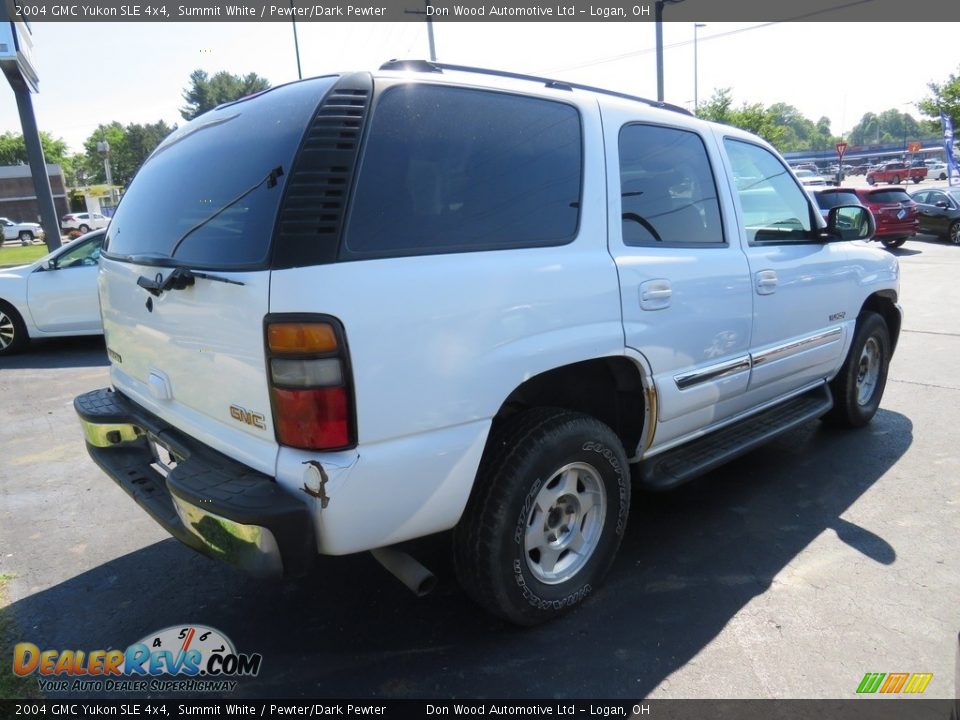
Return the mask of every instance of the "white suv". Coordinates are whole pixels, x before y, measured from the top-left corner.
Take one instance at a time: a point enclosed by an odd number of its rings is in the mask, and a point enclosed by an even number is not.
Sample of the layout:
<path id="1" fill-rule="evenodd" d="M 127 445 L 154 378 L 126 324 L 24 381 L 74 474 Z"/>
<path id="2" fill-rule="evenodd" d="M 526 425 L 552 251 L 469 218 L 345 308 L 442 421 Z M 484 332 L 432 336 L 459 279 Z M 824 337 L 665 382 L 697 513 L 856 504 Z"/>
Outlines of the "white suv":
<path id="1" fill-rule="evenodd" d="M 411 586 L 422 587 L 430 576 L 391 545 L 453 528 L 457 574 L 469 597 L 510 621 L 532 625 L 575 606 L 595 589 L 612 562 L 627 524 L 632 478 L 643 487 L 668 488 L 709 470 L 782 432 L 820 417 L 852 427 L 867 424 L 878 408 L 901 323 L 897 258 L 857 241 L 873 233 L 873 219 L 863 206 L 832 208 L 826 223 L 777 152 L 757 137 L 653 102 L 555 81 L 454 66 L 393 62 L 374 72 L 333 75 L 285 85 L 204 114 L 168 136 L 137 174 L 112 221 L 100 265 L 101 303 L 113 385 L 76 398 L 89 450 L 96 462 L 169 532 L 196 549 L 264 576 L 303 571 L 316 555 L 371 551 Z"/>

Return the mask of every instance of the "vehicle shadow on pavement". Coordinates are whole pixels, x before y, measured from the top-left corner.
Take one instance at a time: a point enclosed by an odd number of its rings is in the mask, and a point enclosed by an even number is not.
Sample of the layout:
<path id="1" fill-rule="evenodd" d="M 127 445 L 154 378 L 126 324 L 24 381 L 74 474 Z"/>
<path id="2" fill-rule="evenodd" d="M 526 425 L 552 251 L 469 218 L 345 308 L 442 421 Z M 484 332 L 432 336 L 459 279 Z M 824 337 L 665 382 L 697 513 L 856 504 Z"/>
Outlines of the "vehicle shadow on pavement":
<path id="1" fill-rule="evenodd" d="M 280 583 L 255 582 L 168 539 L 121 557 L 15 603 L 12 609 L 23 639 L 44 648 L 100 649 L 125 647 L 151 633 L 177 624 L 202 623 L 226 633 L 240 652 L 262 652 L 263 664 L 259 677 L 242 680 L 232 697 L 642 698 L 711 642 L 746 604 L 769 589 L 778 573 L 825 530 L 831 530 L 852 549 L 886 566 L 894 563 L 897 553 L 881 536 L 840 518 L 911 446 L 913 425 L 904 415 L 881 410 L 867 429 L 835 432 L 814 422 L 686 486 L 664 495 L 636 492 L 625 540 L 606 582 L 582 609 L 546 626 L 519 630 L 487 615 L 468 602 L 454 582 L 446 535 L 415 543 L 419 558 L 435 570 L 441 580 L 435 593 L 419 601 L 367 555 L 320 559 L 312 576 Z M 94 543 L 98 528 L 90 527 L 89 536 Z"/>
<path id="2" fill-rule="evenodd" d="M 33 341 L 20 353 L 7 357 L 0 358 L 0 368 L 19 369 L 53 369 L 99 367 L 106 367 L 109 363 L 103 336 L 84 336 L 37 340 Z"/>

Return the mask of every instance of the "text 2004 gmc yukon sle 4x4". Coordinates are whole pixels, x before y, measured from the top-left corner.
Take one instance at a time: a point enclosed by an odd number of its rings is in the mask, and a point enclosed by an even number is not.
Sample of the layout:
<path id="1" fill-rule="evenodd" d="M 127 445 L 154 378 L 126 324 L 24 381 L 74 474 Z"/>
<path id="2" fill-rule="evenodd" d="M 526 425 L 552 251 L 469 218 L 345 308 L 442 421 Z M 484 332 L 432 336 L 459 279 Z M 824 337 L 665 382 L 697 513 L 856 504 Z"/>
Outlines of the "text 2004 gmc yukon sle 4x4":
<path id="1" fill-rule="evenodd" d="M 99 283 L 113 387 L 78 396 L 76 403 L 92 458 L 170 533 L 194 548 L 264 576 L 302 572 L 316 555 L 373 551 L 411 584 L 418 582 L 391 545 L 452 528 L 457 573 L 469 597 L 516 623 L 533 624 L 574 607 L 596 587 L 610 566 L 626 528 L 632 478 L 652 489 L 673 487 L 788 429 L 819 417 L 850 426 L 865 425 L 877 411 L 900 326 L 897 260 L 859 241 L 873 233 L 873 220 L 863 207 L 834 207 L 826 224 L 780 157 L 763 141 L 738 129 L 706 123 L 679 110 L 582 86 L 421 62 L 297 82 L 211 111 L 175 131 L 144 164 L 116 212 L 102 254 Z"/>

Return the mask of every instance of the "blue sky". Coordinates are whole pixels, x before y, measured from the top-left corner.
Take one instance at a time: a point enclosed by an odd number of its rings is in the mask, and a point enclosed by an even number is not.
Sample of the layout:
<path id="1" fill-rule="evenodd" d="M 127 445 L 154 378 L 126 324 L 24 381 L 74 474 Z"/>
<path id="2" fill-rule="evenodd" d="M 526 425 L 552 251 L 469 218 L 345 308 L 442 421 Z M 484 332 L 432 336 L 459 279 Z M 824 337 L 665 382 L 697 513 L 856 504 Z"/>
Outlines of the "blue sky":
<path id="1" fill-rule="evenodd" d="M 40 93 L 33 97 L 40 128 L 66 140 L 74 152 L 101 122 L 180 122 L 181 93 L 192 70 L 256 72 L 277 84 L 297 79 L 292 30 L 290 23 L 47 23 L 34 23 L 34 59 L 40 74 Z M 960 71 L 960 46 L 948 38 L 941 25 L 881 23 L 817 23 L 771 25 L 712 23 L 699 30 L 699 99 L 704 102 L 716 88 L 732 87 L 735 102 L 790 102 L 814 121 L 826 114 L 835 133 L 849 130 L 865 112 L 896 108 L 920 116 L 911 104 L 926 94 L 926 83 Z M 436 50 L 441 61 L 487 66 L 558 77 L 651 97 L 656 97 L 653 23 L 436 23 Z M 428 56 L 424 23 L 302 23 L 297 23 L 304 76 L 375 67 L 389 58 Z M 694 88 L 692 23 L 667 23 L 664 28 L 666 101 L 692 107 Z M 0 132 L 20 130 L 12 90 L 0 85 Z M 909 54 L 899 50 L 908 46 L 918 50 Z"/>

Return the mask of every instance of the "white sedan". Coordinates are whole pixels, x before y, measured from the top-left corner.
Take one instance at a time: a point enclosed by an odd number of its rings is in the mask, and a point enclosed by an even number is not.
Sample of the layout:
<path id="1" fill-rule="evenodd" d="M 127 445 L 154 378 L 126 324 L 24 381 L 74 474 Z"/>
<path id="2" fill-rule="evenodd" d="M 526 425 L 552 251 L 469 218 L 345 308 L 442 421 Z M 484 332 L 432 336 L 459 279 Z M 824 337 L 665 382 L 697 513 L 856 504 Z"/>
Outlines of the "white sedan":
<path id="1" fill-rule="evenodd" d="M 797 169 L 795 172 L 796 177 L 800 180 L 801 184 L 806 187 L 818 187 L 828 185 L 827 179 L 809 170 L 803 169 Z"/>
<path id="2" fill-rule="evenodd" d="M 92 232 L 28 265 L 0 270 L 0 356 L 16 352 L 24 347 L 30 339 L 74 335 L 93 335 L 102 333 L 97 282 L 98 261 L 105 231 Z"/>

